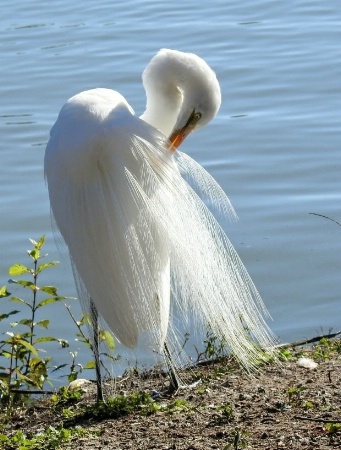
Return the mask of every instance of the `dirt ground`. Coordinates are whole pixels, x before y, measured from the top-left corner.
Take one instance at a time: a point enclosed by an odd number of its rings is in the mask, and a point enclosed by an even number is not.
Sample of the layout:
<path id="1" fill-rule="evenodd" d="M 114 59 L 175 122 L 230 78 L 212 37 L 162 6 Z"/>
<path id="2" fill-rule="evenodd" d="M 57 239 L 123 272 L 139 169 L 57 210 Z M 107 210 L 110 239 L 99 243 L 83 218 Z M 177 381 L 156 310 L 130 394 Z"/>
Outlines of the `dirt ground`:
<path id="1" fill-rule="evenodd" d="M 250 376 L 227 359 L 207 365 L 200 365 L 191 371 L 193 378 L 202 380 L 194 387 L 187 387 L 168 397 L 156 399 L 157 410 L 143 416 L 140 407 L 117 418 L 86 414 L 77 414 L 85 404 L 93 401 L 94 386 L 90 388 L 77 403 L 61 408 L 51 407 L 51 401 L 47 399 L 40 401 L 35 406 L 17 413 L 7 425 L 6 432 L 9 436 L 19 429 L 30 436 L 43 431 L 49 426 L 75 427 L 79 425 L 89 431 L 86 436 L 76 438 L 60 446 L 61 449 L 80 449 L 85 450 L 172 449 L 176 450 L 241 449 L 301 449 L 310 450 L 341 449 L 341 351 L 331 360 L 322 360 L 314 370 L 301 367 L 297 364 L 298 353 L 288 361 L 264 366 L 258 375 Z M 144 379 L 131 375 L 117 383 L 117 394 L 128 396 L 131 391 L 150 392 L 151 386 L 163 389 L 167 380 L 161 376 Z M 309 350 L 307 356 L 314 357 L 315 353 Z M 65 408 L 69 408 L 69 419 L 65 414 Z"/>

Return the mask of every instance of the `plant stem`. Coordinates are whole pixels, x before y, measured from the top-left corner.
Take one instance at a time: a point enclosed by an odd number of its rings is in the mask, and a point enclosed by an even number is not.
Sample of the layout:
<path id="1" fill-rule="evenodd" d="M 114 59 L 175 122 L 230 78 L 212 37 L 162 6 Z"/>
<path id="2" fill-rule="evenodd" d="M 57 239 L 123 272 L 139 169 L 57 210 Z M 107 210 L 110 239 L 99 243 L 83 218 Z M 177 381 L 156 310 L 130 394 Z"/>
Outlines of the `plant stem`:
<path id="1" fill-rule="evenodd" d="M 67 305 L 65 305 L 66 308 L 72 320 L 76 326 L 78 328 L 79 332 L 86 343 L 90 345 L 90 349 L 92 350 L 92 345 L 89 339 L 84 333 L 80 325 L 77 321 L 73 315 L 69 306 Z"/>
<path id="2" fill-rule="evenodd" d="M 9 392 L 11 388 L 12 375 L 13 369 L 13 362 L 14 344 L 12 341 L 11 350 L 10 363 L 9 372 L 10 376 L 9 383 Z"/>
<path id="3" fill-rule="evenodd" d="M 36 308 L 37 292 L 37 275 L 38 277 L 37 267 L 38 259 L 34 257 L 34 262 L 33 279 L 34 283 L 33 296 L 33 301 L 31 309 L 32 314 L 30 328 L 30 337 L 29 341 L 32 346 L 33 346 L 34 329 L 35 325 L 34 321 L 35 319 Z M 29 352 L 27 358 L 25 371 L 25 375 L 29 372 L 29 368 L 31 357 L 31 352 Z"/>

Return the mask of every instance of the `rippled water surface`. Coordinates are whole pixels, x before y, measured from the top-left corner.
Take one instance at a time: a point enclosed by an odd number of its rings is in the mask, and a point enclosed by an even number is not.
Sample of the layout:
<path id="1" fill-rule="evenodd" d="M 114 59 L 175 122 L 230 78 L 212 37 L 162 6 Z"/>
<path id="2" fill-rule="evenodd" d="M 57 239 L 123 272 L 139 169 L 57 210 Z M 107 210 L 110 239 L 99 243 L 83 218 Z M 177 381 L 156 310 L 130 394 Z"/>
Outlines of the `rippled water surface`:
<path id="1" fill-rule="evenodd" d="M 166 47 L 198 53 L 215 69 L 222 88 L 223 103 L 217 118 L 206 128 L 188 138 L 182 149 L 199 162 L 217 179 L 229 196 L 239 216 L 239 222 L 223 225 L 253 278 L 273 317 L 272 327 L 282 341 L 299 339 L 317 334 L 321 330 L 340 329 L 341 297 L 341 227 L 328 220 L 308 213 L 317 213 L 341 221 L 340 159 L 341 143 L 340 123 L 341 113 L 341 11 L 338 2 L 302 1 L 295 2 L 251 1 L 214 1 L 203 3 L 185 1 L 180 3 L 155 1 L 116 2 L 100 1 L 34 1 L 32 5 L 20 0 L 3 1 L 0 22 L 1 40 L 0 102 L 1 158 L 0 194 L 1 218 L 0 249 L 0 285 L 7 283 L 7 267 L 15 262 L 26 262 L 25 250 L 29 247 L 28 237 L 37 238 L 45 232 L 47 239 L 46 249 L 51 259 L 61 259 L 62 263 L 59 269 L 46 274 L 46 282 L 58 284 L 62 295 L 76 296 L 70 267 L 56 249 L 51 229 L 48 198 L 43 176 L 43 156 L 50 129 L 66 99 L 82 90 L 94 87 L 108 87 L 121 91 L 139 115 L 143 112 L 145 100 L 141 79 L 142 69 L 159 48 Z M 63 330 L 63 337 L 73 339 L 74 331 L 61 310 L 55 310 L 61 319 L 52 325 L 51 333 Z"/>

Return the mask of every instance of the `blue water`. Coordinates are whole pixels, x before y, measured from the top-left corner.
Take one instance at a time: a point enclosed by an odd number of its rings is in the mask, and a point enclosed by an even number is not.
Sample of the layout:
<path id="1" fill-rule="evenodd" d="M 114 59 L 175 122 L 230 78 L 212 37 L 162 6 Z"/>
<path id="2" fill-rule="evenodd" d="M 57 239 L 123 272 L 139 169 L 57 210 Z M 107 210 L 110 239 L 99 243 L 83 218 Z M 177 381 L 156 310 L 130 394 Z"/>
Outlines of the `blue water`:
<path id="1" fill-rule="evenodd" d="M 341 297 L 341 228 L 332 222 L 308 213 L 324 214 L 340 222 L 341 131 L 341 9 L 337 2 L 306 1 L 290 2 L 257 1 L 165 2 L 158 1 L 112 2 L 102 1 L 43 1 L 3 0 L 0 22 L 0 49 L 1 53 L 0 92 L 1 171 L 0 182 L 1 231 L 0 286 L 8 281 L 7 267 L 16 262 L 27 262 L 25 252 L 29 245 L 28 238 L 37 238 L 45 233 L 47 237 L 46 249 L 50 259 L 63 261 L 58 270 L 51 270 L 42 281 L 59 286 L 61 295 L 76 296 L 70 268 L 56 247 L 51 228 L 48 197 L 43 177 L 43 156 L 50 129 L 64 101 L 79 91 L 95 87 L 108 87 L 121 91 L 139 115 L 144 111 L 145 99 L 140 77 L 144 67 L 159 48 L 165 47 L 198 53 L 213 67 L 221 84 L 223 103 L 217 118 L 206 128 L 188 138 L 182 149 L 198 161 L 217 179 L 229 196 L 240 218 L 239 222 L 223 225 L 254 280 L 273 317 L 272 328 L 282 341 L 300 339 L 333 329 L 340 329 Z M 51 331 L 73 341 L 75 332 L 62 307 L 56 310 Z M 3 302 L 0 311 L 8 309 Z M 0 321 L 0 332 L 6 331 Z"/>

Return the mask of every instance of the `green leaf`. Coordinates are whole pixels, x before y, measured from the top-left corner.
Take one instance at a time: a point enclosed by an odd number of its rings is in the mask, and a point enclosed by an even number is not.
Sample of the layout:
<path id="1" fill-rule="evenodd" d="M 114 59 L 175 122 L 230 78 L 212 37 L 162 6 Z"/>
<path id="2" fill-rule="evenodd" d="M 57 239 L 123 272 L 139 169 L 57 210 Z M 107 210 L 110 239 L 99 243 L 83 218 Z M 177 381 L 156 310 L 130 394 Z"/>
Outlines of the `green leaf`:
<path id="1" fill-rule="evenodd" d="M 27 341 L 33 336 L 35 336 L 30 332 L 25 332 L 23 333 L 19 334 L 21 335 L 17 335 L 22 338 L 20 339 L 25 339 L 23 340 Z"/>
<path id="2" fill-rule="evenodd" d="M 326 423 L 325 427 L 328 433 L 333 434 L 338 432 L 341 431 L 341 423 L 337 423 L 339 422 L 335 423 Z"/>
<path id="3" fill-rule="evenodd" d="M 59 341 L 59 340 L 51 336 L 46 336 L 44 337 L 40 337 L 35 340 L 35 344 L 37 343 L 50 342 L 54 342 Z"/>
<path id="4" fill-rule="evenodd" d="M 62 348 L 68 348 L 70 346 L 67 340 L 59 339 L 58 340 L 60 344 L 61 344 Z"/>
<path id="5" fill-rule="evenodd" d="M 20 312 L 21 311 L 15 310 L 12 311 L 8 313 L 5 313 L 0 315 L 0 321 L 7 318 L 12 315 L 14 315 Z"/>
<path id="6" fill-rule="evenodd" d="M 33 354 L 36 356 L 38 356 L 38 353 L 36 349 L 28 342 L 24 340 L 21 339 L 20 338 L 18 342 L 25 347 Z"/>
<path id="7" fill-rule="evenodd" d="M 11 302 L 15 302 L 26 303 L 23 299 L 13 296 L 12 296 L 10 300 Z"/>
<path id="8" fill-rule="evenodd" d="M 46 269 L 46 268 L 53 267 L 59 264 L 59 262 L 57 261 L 51 261 L 53 262 L 44 263 L 38 266 L 37 271 L 37 273 L 39 273 Z"/>
<path id="9" fill-rule="evenodd" d="M 310 401 L 306 401 L 304 404 L 305 407 L 308 408 L 312 408 L 314 407 L 314 403 Z"/>
<path id="10" fill-rule="evenodd" d="M 7 291 L 7 287 L 6 286 L 2 286 L 0 289 L 0 298 L 2 297 L 6 297 L 10 295 L 12 295 Z"/>
<path id="11" fill-rule="evenodd" d="M 9 275 L 12 276 L 16 276 L 21 275 L 27 273 L 32 273 L 31 269 L 21 264 L 13 264 L 9 269 Z"/>
<path id="12" fill-rule="evenodd" d="M 109 349 L 113 350 L 115 347 L 115 343 L 114 338 L 110 332 L 106 330 L 102 330 L 100 333 L 100 339 L 104 342 L 105 342 Z"/>
<path id="13" fill-rule="evenodd" d="M 46 336 L 44 337 L 40 337 L 36 339 L 34 343 L 52 342 L 58 342 L 64 348 L 69 347 L 68 341 L 63 339 L 57 338 L 50 336 Z"/>
<path id="14" fill-rule="evenodd" d="M 33 380 L 27 376 L 23 374 L 20 372 L 18 372 L 18 376 L 20 380 L 25 381 L 28 385 L 38 387 L 40 386 Z M 24 447 L 20 446 L 20 450 L 26 449 L 26 447 Z M 28 450 L 28 446 L 27 449 Z"/>
<path id="15" fill-rule="evenodd" d="M 86 369 L 94 369 L 95 367 L 95 361 L 91 361 L 93 360 L 89 361 L 88 361 L 84 367 Z"/>
<path id="16" fill-rule="evenodd" d="M 28 326 L 29 327 L 33 326 L 32 325 L 32 320 L 28 319 L 23 319 L 19 321 L 19 324 Z"/>
<path id="17" fill-rule="evenodd" d="M 92 348 L 92 344 L 90 343 L 89 339 L 85 339 L 79 338 L 81 339 L 76 339 L 76 341 L 77 341 L 84 344 L 91 349 Z"/>
<path id="18" fill-rule="evenodd" d="M 68 377 L 69 384 L 70 382 L 71 384 L 71 382 L 76 380 L 78 376 L 78 373 L 76 372 L 72 372 L 74 373 L 70 373 Z"/>
<path id="19" fill-rule="evenodd" d="M 86 314 L 86 313 L 81 315 L 81 320 L 77 323 L 81 326 L 85 324 L 90 325 L 91 323 L 91 318 L 90 314 Z"/>
<path id="20" fill-rule="evenodd" d="M 33 282 L 25 280 L 16 280 L 10 279 L 9 282 L 10 283 L 18 284 L 24 287 L 28 287 L 33 290 L 37 289 L 36 288 Z"/>
<path id="21" fill-rule="evenodd" d="M 33 250 L 29 251 L 28 252 L 29 256 L 35 261 L 37 261 L 40 257 L 40 250 L 35 248 Z"/>
<path id="22" fill-rule="evenodd" d="M 38 242 L 36 243 L 36 247 L 39 249 L 41 249 L 43 246 L 45 242 L 45 235 L 42 235 Z"/>
<path id="23" fill-rule="evenodd" d="M 40 288 L 40 290 L 54 296 L 57 295 L 57 288 L 53 286 L 44 286 Z"/>
<path id="24" fill-rule="evenodd" d="M 36 376 L 38 373 L 41 374 L 45 375 L 46 374 L 47 366 L 48 362 L 52 359 L 50 358 L 41 359 L 39 358 L 31 358 L 30 363 L 31 373 L 34 372 Z"/>
<path id="25" fill-rule="evenodd" d="M 50 297 L 45 299 L 41 301 L 37 304 L 36 308 L 41 308 L 39 307 L 45 306 L 49 304 L 65 300 L 68 297 L 61 296 L 57 296 L 55 297 Z"/>
<path id="26" fill-rule="evenodd" d="M 46 319 L 47 320 L 42 320 L 37 322 L 36 325 L 40 326 L 46 329 L 48 328 L 50 321 Z"/>
<path id="27" fill-rule="evenodd" d="M 62 364 L 56 367 L 52 370 L 51 371 L 52 373 L 57 371 L 60 370 L 68 365 L 69 364 L 63 363 L 65 364 Z"/>
<path id="28" fill-rule="evenodd" d="M 47 298 L 38 303 L 36 306 L 37 310 L 39 308 L 55 302 L 56 301 L 55 298 L 57 297 L 49 297 L 51 298 Z"/>

